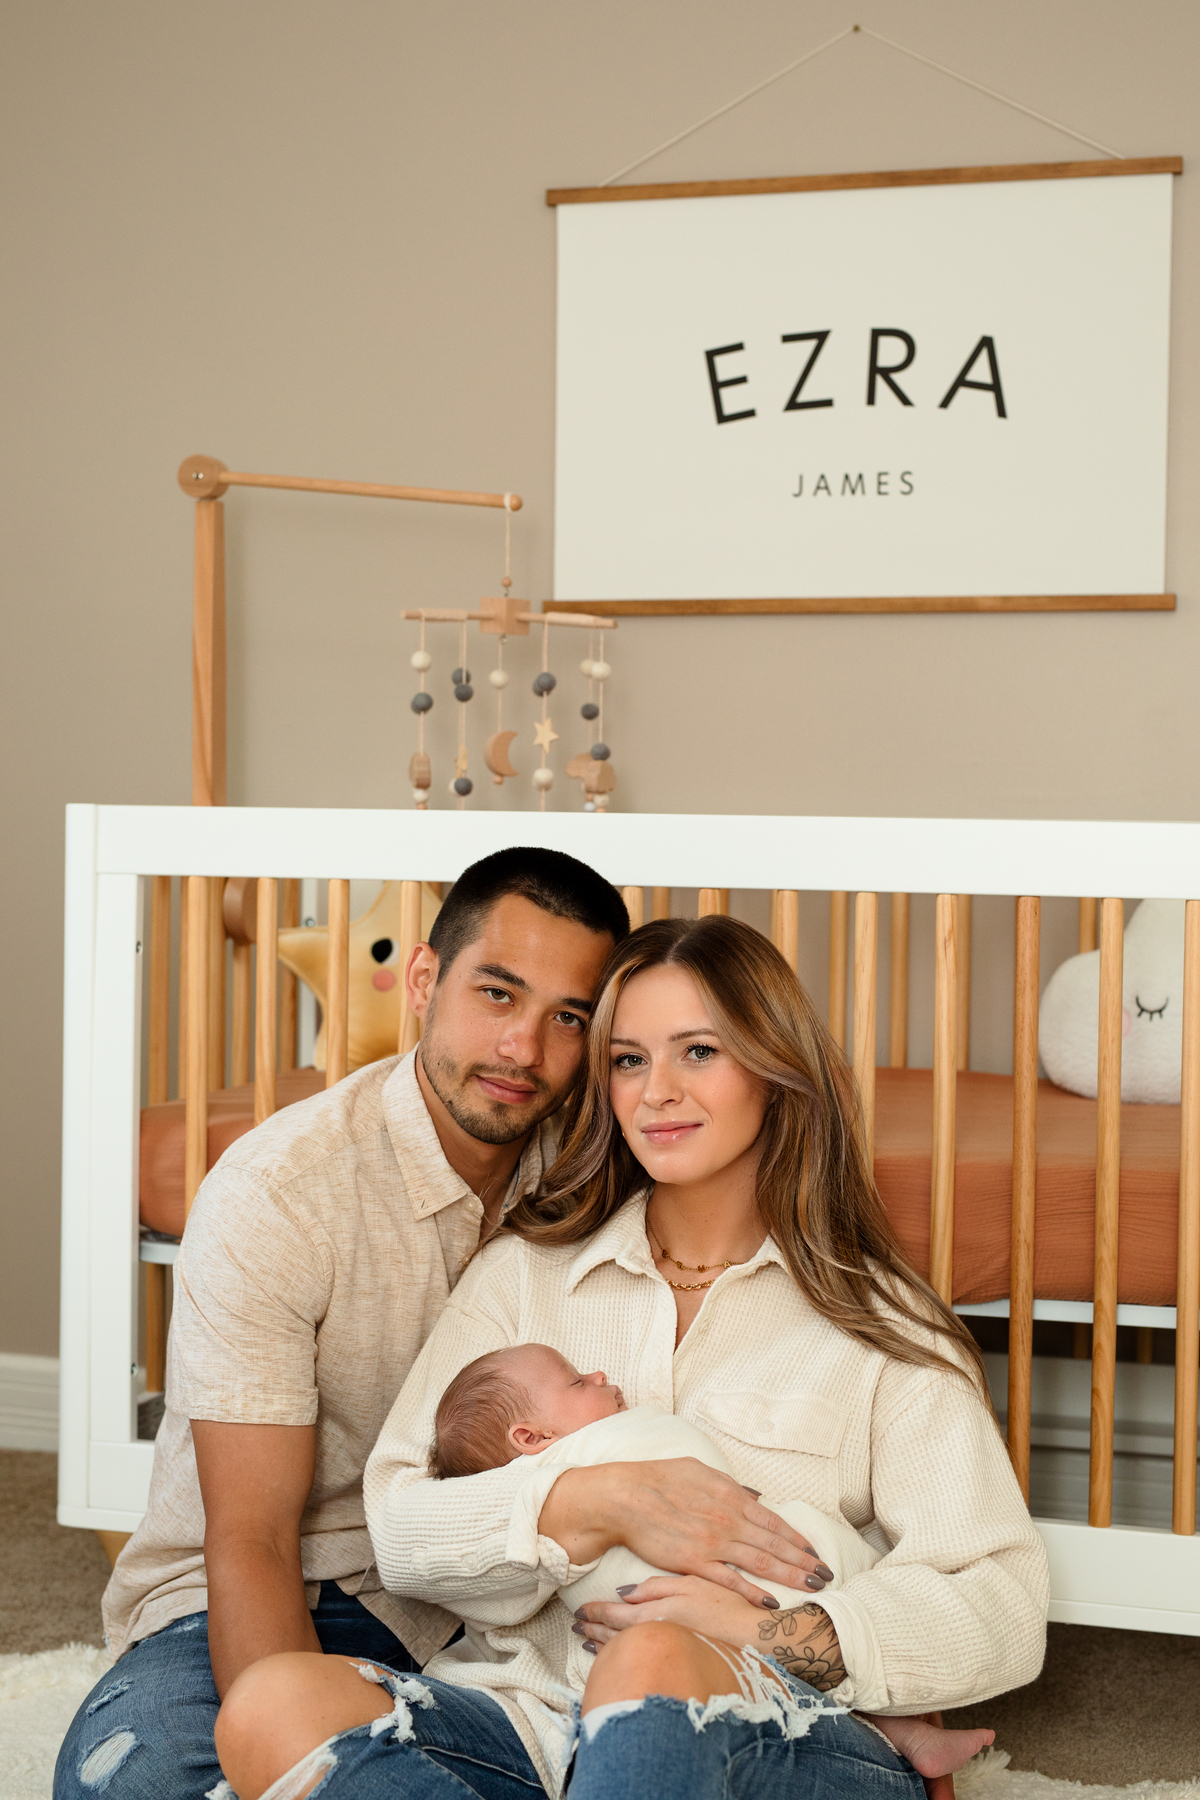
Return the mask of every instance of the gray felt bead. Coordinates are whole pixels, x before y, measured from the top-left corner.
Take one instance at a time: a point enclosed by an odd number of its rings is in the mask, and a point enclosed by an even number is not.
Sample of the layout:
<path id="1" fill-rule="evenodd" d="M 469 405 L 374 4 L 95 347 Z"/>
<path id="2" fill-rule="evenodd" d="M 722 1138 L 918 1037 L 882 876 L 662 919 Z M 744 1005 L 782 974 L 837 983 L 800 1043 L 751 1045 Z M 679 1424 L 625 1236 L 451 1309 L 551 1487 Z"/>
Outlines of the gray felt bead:
<path id="1" fill-rule="evenodd" d="M 472 685 L 468 682 L 461 682 L 455 685 L 455 696 L 458 701 L 464 703 L 470 701 L 473 697 L 474 690 Z"/>
<path id="2" fill-rule="evenodd" d="M 410 704 L 413 711 L 419 715 L 427 712 L 433 707 L 433 697 L 426 692 L 420 691 L 413 696 Z"/>
<path id="3" fill-rule="evenodd" d="M 453 784 L 454 792 L 460 796 L 464 797 L 470 794 L 473 790 L 473 783 L 470 778 L 463 776 L 456 778 Z"/>
<path id="4" fill-rule="evenodd" d="M 590 754 L 593 759 L 600 762 L 608 760 L 611 754 L 609 746 L 602 742 L 595 742 L 590 749 Z"/>
<path id="5" fill-rule="evenodd" d="M 556 677 L 549 671 L 543 671 L 536 676 L 532 685 L 533 692 L 539 696 L 547 695 L 553 691 L 557 684 Z"/>
<path id="6" fill-rule="evenodd" d="M 467 669 L 457 668 L 452 672 L 451 679 L 453 684 L 457 686 L 461 684 L 471 682 L 471 672 Z"/>
<path id="7" fill-rule="evenodd" d="M 583 718 L 589 722 L 599 717 L 599 706 L 593 702 L 587 702 L 582 705 L 580 711 Z"/>

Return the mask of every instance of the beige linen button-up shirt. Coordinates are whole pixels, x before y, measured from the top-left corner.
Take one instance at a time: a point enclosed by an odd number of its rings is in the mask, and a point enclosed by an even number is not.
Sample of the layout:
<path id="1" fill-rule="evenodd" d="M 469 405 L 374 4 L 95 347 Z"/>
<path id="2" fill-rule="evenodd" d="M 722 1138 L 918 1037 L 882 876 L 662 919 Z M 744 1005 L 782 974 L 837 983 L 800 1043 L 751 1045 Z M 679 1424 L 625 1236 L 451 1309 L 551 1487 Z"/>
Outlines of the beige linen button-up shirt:
<path id="1" fill-rule="evenodd" d="M 175 1294 L 167 1366 L 166 1410 L 156 1442 L 148 1511 L 117 1563 L 104 1598 L 104 1624 L 114 1655 L 176 1619 L 207 1608 L 203 1510 L 189 1420 L 316 1426 L 316 1475 L 301 1526 L 302 1568 L 312 1606 L 321 1580 L 335 1580 L 388 1626 L 422 1660 L 447 1641 L 458 1621 L 439 1607 L 383 1591 L 365 1524 L 362 1485 L 364 1466 L 388 1411 L 479 1237 L 482 1203 L 448 1164 L 420 1091 L 412 1054 L 371 1064 L 321 1094 L 286 1109 L 233 1144 L 200 1187 L 175 1268 Z M 514 1177 L 509 1199 L 535 1186 L 554 1141 L 545 1123 L 530 1139 Z"/>
<path id="2" fill-rule="evenodd" d="M 382 1578 L 390 1589 L 452 1607 L 463 1615 L 467 1635 L 434 1658 L 425 1673 L 491 1693 L 508 1714 L 552 1793 L 561 1787 L 567 1689 L 581 1690 L 590 1666 L 555 1590 L 597 1566 L 571 1567 L 562 1546 L 538 1533 L 539 1512 L 562 1469 L 521 1457 L 498 1470 L 442 1482 L 426 1477 L 437 1400 L 460 1367 L 489 1350 L 520 1343 L 549 1342 L 581 1370 L 604 1369 L 632 1406 L 655 1405 L 689 1419 L 717 1443 L 741 1482 L 780 1499 L 800 1498 L 862 1532 L 885 1554 L 875 1566 L 820 1597 L 841 1637 L 848 1675 L 835 1697 L 864 1711 L 910 1713 L 969 1703 L 1032 1680 L 1042 1663 L 1048 1596 L 1046 1555 L 1018 1488 L 991 1411 L 972 1384 L 953 1371 L 900 1364 L 849 1336 L 812 1310 L 769 1237 L 753 1258 L 720 1274 L 677 1349 L 674 1297 L 653 1262 L 645 1230 L 645 1196 L 631 1200 L 583 1244 L 549 1249 L 503 1235 L 467 1269 L 392 1409 L 364 1476 L 367 1516 Z"/>

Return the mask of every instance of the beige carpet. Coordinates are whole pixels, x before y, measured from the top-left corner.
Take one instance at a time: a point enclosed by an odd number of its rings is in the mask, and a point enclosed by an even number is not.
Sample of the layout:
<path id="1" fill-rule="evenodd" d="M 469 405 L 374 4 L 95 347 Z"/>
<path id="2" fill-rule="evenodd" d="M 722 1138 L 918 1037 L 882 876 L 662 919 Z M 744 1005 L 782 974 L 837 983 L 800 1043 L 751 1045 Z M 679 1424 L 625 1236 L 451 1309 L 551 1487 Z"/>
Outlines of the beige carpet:
<path id="1" fill-rule="evenodd" d="M 963 1800 L 1108 1800 L 1114 1788 L 1162 1800 L 1200 1800 L 1200 1639 L 1054 1625 L 1045 1670 L 1031 1686 L 947 1716 L 947 1724 L 986 1724 L 996 1730 L 998 1750 L 958 1780 Z M 103 1644 L 98 1604 L 109 1572 L 106 1557 L 93 1533 L 59 1527 L 55 1521 L 56 1459 L 48 1453 L 0 1451 L 0 1654 L 26 1653 L 20 1662 L 3 1665 L 8 1689 L 0 1680 L 0 1772 L 20 1708 L 40 1681 L 29 1654 Z M 37 1665 L 52 1675 L 58 1697 L 47 1705 L 68 1704 L 70 1683 L 81 1681 L 80 1699 L 96 1678 L 92 1655 L 84 1648 L 73 1665 L 68 1651 Z M 8 1789 L 0 1779 L 0 1800 L 31 1800 L 41 1789 Z"/>

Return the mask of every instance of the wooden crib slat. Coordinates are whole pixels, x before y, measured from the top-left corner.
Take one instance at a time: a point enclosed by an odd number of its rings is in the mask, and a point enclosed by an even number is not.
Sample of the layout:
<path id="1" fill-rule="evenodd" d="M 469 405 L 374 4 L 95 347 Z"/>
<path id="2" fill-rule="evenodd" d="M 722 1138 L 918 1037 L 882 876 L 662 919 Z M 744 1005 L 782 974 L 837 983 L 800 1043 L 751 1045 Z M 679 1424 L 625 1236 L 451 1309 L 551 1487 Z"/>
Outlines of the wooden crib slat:
<path id="1" fill-rule="evenodd" d="M 853 1066 L 861 1101 L 867 1155 L 873 1168 L 874 1163 L 877 985 L 878 895 L 874 893 L 856 893 L 854 918 L 855 934 L 853 1008 Z"/>
<path id="2" fill-rule="evenodd" d="M 889 1029 L 889 1065 L 893 1068 L 906 1068 L 908 1061 L 909 966 L 910 922 L 910 896 L 906 893 L 894 893 L 891 898 Z"/>
<path id="3" fill-rule="evenodd" d="M 829 1008 L 829 1030 L 837 1046 L 844 1050 L 846 1046 L 847 975 L 847 962 L 849 927 L 849 891 L 833 891 L 830 897 Z"/>
<path id="4" fill-rule="evenodd" d="M 956 896 L 941 893 L 936 898 L 933 1093 L 933 1132 L 931 1181 L 930 1250 L 930 1283 L 948 1305 L 952 1300 L 955 1154 L 957 979 L 956 934 Z"/>
<path id="5" fill-rule="evenodd" d="M 234 877 L 223 883 L 222 908 L 225 930 L 232 943 L 232 1012 L 230 1032 L 230 1080 L 233 1087 L 249 1083 L 251 1068 L 252 1004 L 252 945 L 256 935 L 257 884 L 254 878 Z"/>
<path id="6" fill-rule="evenodd" d="M 1191 1537 L 1196 1527 L 1197 1408 L 1200 1401 L 1200 1157 L 1200 901 L 1188 901 L 1185 910 L 1185 930 L 1180 1191 L 1178 1237 L 1176 1357 L 1174 1426 L 1173 1533 Z"/>
<path id="7" fill-rule="evenodd" d="M 1107 1528 L 1111 1523 L 1114 1427 L 1120 1161 L 1120 1115 L 1122 1038 L 1123 900 L 1105 897 L 1100 907 L 1100 963 L 1097 1142 L 1089 1496 L 1089 1525 Z"/>
<path id="8" fill-rule="evenodd" d="M 208 877 L 188 876 L 188 928 L 186 981 L 187 1011 L 184 1204 L 186 1218 L 206 1172 L 207 1154 L 209 1043 L 209 950 L 211 934 L 209 917 L 211 882 Z"/>
<path id="9" fill-rule="evenodd" d="M 698 909 L 698 916 L 702 917 L 714 915 L 729 916 L 730 890 L 718 888 L 701 888 L 699 892 Z"/>
<path id="10" fill-rule="evenodd" d="M 1033 1332 L 1033 1295 L 1036 1191 L 1038 1022 L 1040 943 L 1040 897 L 1023 896 L 1016 899 L 1013 1049 L 1014 1094 L 1007 1441 L 1009 1456 L 1026 1502 L 1029 1498 Z"/>
<path id="11" fill-rule="evenodd" d="M 956 933 L 958 1006 L 956 1024 L 957 1069 L 965 1072 L 970 1066 L 971 970 L 972 897 L 968 894 L 956 895 Z"/>
<path id="12" fill-rule="evenodd" d="M 654 886 L 652 890 L 652 903 L 651 916 L 652 920 L 664 919 L 671 916 L 671 887 Z"/>
<path id="13" fill-rule="evenodd" d="M 279 1005 L 278 1050 L 278 1065 L 281 1070 L 293 1070 L 297 1065 L 298 989 L 296 975 L 290 970 L 280 967 L 278 973 Z M 300 881 L 294 877 L 281 882 L 280 925 L 285 928 L 293 928 L 299 924 L 300 912 Z"/>
<path id="14" fill-rule="evenodd" d="M 772 940 L 788 964 L 794 971 L 798 969 L 799 946 L 799 892 L 795 890 L 772 890 L 773 931 Z"/>
<path id="15" fill-rule="evenodd" d="M 150 901 L 149 966 L 148 1069 L 148 1100 L 150 1104 L 166 1102 L 169 1091 L 170 966 L 171 934 L 171 878 L 167 876 L 152 877 Z"/>
<path id="16" fill-rule="evenodd" d="M 169 1271 L 167 1265 L 160 1263 L 142 1264 L 145 1278 L 145 1353 L 147 1393 L 161 1393 L 165 1386 L 166 1322 L 166 1296 Z"/>
<path id="17" fill-rule="evenodd" d="M 627 886 L 622 889 L 622 896 L 629 914 L 630 924 L 631 929 L 636 930 L 644 923 L 644 889 L 639 886 Z"/>
<path id="18" fill-rule="evenodd" d="M 1078 948 L 1080 953 L 1087 953 L 1096 950 L 1098 942 L 1097 930 L 1098 916 L 1098 903 L 1096 897 L 1085 897 L 1078 900 Z"/>
<path id="19" fill-rule="evenodd" d="M 208 1087 L 213 1090 L 222 1089 L 226 1081 L 226 934 L 223 913 L 224 877 L 210 877 L 209 882 L 209 902 L 208 915 L 210 936 L 208 970 Z"/>
<path id="20" fill-rule="evenodd" d="M 415 1048 L 420 1038 L 421 1021 L 409 1006 L 405 981 L 405 971 L 413 950 L 422 937 L 422 883 L 409 881 L 401 883 L 400 943 L 397 971 L 401 989 L 398 1046 L 399 1053 L 405 1055 Z"/>
<path id="21" fill-rule="evenodd" d="M 348 1040 L 350 884 L 346 879 L 330 879 L 328 885 L 328 982 L 327 989 L 328 1011 L 326 1026 L 327 1088 L 339 1082 L 348 1073 Z"/>
<path id="22" fill-rule="evenodd" d="M 278 955 L 278 882 L 275 878 L 259 878 L 257 889 L 256 922 L 257 963 L 256 968 L 255 1041 L 255 1123 L 261 1123 L 276 1111 Z"/>

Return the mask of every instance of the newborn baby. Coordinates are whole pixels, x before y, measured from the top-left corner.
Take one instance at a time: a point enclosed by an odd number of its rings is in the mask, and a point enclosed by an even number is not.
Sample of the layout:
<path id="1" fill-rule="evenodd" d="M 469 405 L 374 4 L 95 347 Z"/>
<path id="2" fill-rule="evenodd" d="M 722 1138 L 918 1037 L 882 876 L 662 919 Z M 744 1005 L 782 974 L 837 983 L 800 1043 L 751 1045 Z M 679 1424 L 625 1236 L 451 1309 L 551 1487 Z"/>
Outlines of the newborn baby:
<path id="1" fill-rule="evenodd" d="M 655 1407 L 628 1409 L 620 1389 L 600 1371 L 583 1376 L 549 1345 L 529 1344 L 491 1353 L 467 1365 L 448 1386 L 437 1408 L 429 1471 L 437 1479 L 462 1477 L 502 1466 L 520 1455 L 567 1467 L 689 1456 L 732 1476 L 734 1472 L 716 1445 L 689 1421 Z M 947 1731 L 923 1719 L 864 1715 L 928 1781 L 955 1772 L 995 1737 L 991 1731 Z M 763 1500 L 768 1507 L 817 1547 L 836 1589 L 881 1558 L 850 1526 L 801 1501 Z M 605 1553 L 594 1570 L 559 1590 L 559 1598 L 572 1610 L 592 1600 L 610 1600 L 617 1591 L 663 1573 L 621 1545 Z M 813 1601 L 813 1594 L 779 1587 L 775 1591 L 784 1610 Z M 843 1643 L 843 1654 L 853 1655 L 853 1646 Z"/>

